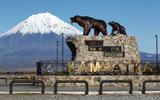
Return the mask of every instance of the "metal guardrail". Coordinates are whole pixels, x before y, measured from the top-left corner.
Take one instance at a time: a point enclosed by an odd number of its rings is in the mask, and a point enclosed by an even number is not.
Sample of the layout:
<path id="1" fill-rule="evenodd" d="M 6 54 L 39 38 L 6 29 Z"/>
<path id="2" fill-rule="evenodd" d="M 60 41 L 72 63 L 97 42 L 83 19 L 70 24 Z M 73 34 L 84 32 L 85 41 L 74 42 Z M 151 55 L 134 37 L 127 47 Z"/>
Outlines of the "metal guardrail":
<path id="1" fill-rule="evenodd" d="M 45 86 L 43 81 L 37 80 L 13 80 L 10 84 L 10 94 L 14 93 L 13 92 L 13 87 L 14 83 L 41 83 L 42 87 L 41 85 L 42 91 L 41 89 L 41 94 L 44 94 L 45 90 Z"/>
<path id="2" fill-rule="evenodd" d="M 85 95 L 88 95 L 89 87 L 88 89 L 89 86 L 87 81 L 83 80 L 56 80 L 55 84 L 54 85 L 54 94 L 57 94 L 57 89 L 58 83 L 84 83 L 86 88 L 85 93 Z"/>
<path id="3" fill-rule="evenodd" d="M 132 94 L 133 92 L 133 88 L 132 81 L 128 80 L 103 80 L 100 82 L 100 86 L 99 95 L 102 95 L 103 89 L 103 84 L 106 83 L 127 83 L 131 86 L 130 87 L 129 93 Z"/>
<path id="4" fill-rule="evenodd" d="M 143 85 L 142 90 L 142 94 L 145 94 L 146 92 L 146 83 L 160 83 L 160 80 L 146 80 L 144 81 L 142 87 Z"/>
<path id="5" fill-rule="evenodd" d="M 4 80 L 7 85 L 7 78 L 3 77 L 0 77 L 0 80 Z"/>

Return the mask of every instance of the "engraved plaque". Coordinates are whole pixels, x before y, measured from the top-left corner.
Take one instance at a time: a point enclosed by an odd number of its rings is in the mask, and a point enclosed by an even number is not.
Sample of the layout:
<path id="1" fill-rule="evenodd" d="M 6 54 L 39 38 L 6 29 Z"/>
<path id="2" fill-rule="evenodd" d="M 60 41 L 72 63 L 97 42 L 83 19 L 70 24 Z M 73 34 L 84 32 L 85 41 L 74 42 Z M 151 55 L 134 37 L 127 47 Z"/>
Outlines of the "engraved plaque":
<path id="1" fill-rule="evenodd" d="M 103 40 L 85 40 L 85 45 L 97 47 L 99 46 L 103 46 Z"/>

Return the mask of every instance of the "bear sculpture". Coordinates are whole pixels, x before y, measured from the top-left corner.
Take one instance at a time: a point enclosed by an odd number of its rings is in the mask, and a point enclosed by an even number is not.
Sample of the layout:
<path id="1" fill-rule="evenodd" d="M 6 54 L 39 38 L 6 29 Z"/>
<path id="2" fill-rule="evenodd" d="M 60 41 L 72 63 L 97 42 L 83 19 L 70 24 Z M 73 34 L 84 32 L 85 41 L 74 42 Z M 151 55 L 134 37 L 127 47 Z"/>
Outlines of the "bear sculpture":
<path id="1" fill-rule="evenodd" d="M 126 31 L 125 30 L 124 26 L 123 26 L 116 22 L 112 21 L 108 23 L 112 28 L 112 30 L 111 35 L 115 35 L 115 33 L 116 31 L 118 35 L 119 34 L 127 35 Z"/>
<path id="2" fill-rule="evenodd" d="M 107 26 L 107 25 L 105 21 L 97 19 L 95 19 L 91 17 L 85 16 L 80 16 L 78 15 L 70 18 L 72 24 L 73 23 L 77 23 L 81 26 L 83 27 L 84 31 L 83 30 L 83 35 L 87 35 L 85 36 L 89 35 L 90 30 L 93 28 L 94 30 L 94 36 L 98 36 L 100 32 L 105 36 L 107 35 L 107 28 L 106 30 Z"/>

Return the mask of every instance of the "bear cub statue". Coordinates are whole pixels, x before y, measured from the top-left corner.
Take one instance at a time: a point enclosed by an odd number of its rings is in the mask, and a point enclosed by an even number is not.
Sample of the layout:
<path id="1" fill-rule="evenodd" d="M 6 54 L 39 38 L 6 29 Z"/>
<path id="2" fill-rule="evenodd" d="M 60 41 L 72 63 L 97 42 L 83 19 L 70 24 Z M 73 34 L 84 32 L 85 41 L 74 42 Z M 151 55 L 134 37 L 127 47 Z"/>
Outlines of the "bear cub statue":
<path id="1" fill-rule="evenodd" d="M 120 34 L 127 35 L 126 30 L 125 32 L 125 27 L 114 21 L 112 21 L 108 23 L 112 28 L 111 36 L 112 35 L 117 35 L 114 33 Z"/>

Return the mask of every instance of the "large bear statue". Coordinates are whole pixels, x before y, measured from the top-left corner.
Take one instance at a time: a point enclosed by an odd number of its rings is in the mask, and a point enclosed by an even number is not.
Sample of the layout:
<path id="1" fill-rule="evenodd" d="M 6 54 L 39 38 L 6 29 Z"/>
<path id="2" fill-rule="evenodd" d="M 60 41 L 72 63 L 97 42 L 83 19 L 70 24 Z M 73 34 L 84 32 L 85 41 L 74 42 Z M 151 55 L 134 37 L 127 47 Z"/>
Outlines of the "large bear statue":
<path id="1" fill-rule="evenodd" d="M 107 26 L 107 25 L 105 21 L 97 19 L 95 19 L 91 17 L 85 16 L 81 16 L 77 15 L 75 16 L 70 18 L 72 24 L 73 23 L 77 23 L 81 26 L 82 26 L 84 30 L 83 31 L 83 35 L 87 35 L 85 36 L 89 35 L 90 30 L 93 28 L 94 30 L 94 36 L 98 36 L 100 32 L 105 36 L 107 35 L 107 28 L 106 30 Z"/>
<path id="2" fill-rule="evenodd" d="M 108 23 L 112 28 L 112 30 L 111 35 L 115 35 L 115 33 L 116 31 L 118 35 L 119 34 L 127 35 L 126 30 L 125 32 L 125 27 L 114 21 L 112 21 Z"/>

